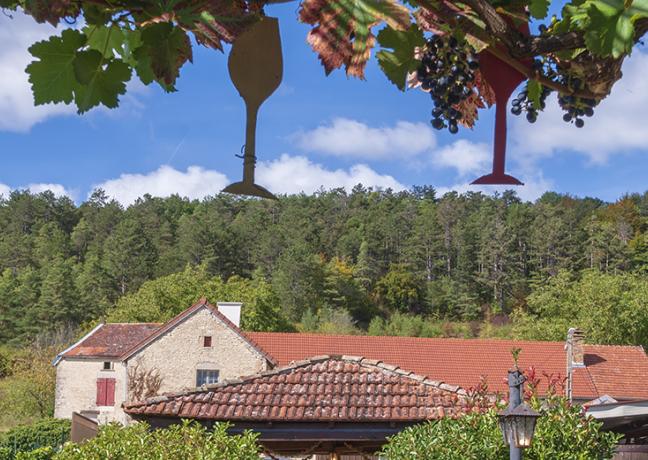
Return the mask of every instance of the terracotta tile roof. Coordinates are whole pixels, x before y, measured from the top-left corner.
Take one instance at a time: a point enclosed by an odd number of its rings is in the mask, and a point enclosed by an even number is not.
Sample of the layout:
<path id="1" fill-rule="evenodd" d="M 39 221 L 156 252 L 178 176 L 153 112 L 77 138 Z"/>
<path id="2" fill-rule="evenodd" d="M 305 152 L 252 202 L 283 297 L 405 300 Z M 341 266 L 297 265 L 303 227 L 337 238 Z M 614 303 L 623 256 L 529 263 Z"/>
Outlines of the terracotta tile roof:
<path id="1" fill-rule="evenodd" d="M 608 395 L 618 400 L 633 399 L 648 399 L 648 362 L 643 347 L 637 346 L 619 346 L 585 345 L 585 363 L 599 395 Z"/>
<path id="2" fill-rule="evenodd" d="M 138 343 L 145 337 L 149 336 L 161 326 L 159 323 L 110 323 L 101 325 L 95 332 L 84 339 L 62 354 L 63 357 L 96 358 L 117 358 L 134 345 Z"/>
<path id="3" fill-rule="evenodd" d="M 423 377 L 382 362 L 350 356 L 320 356 L 282 368 L 243 378 L 203 387 L 198 390 L 152 398 L 146 401 L 124 404 L 125 411 L 132 415 L 177 417 L 216 420 L 245 421 L 296 421 L 307 422 L 330 421 L 376 422 L 395 421 L 419 421 L 449 416 L 458 416 L 471 410 L 466 398 L 466 393 L 460 388 L 429 380 Z"/>
<path id="4" fill-rule="evenodd" d="M 127 359 L 135 353 L 165 333 L 184 321 L 184 320 L 203 308 L 209 309 L 211 313 L 219 319 L 267 360 L 274 365 L 277 364 L 273 357 L 269 354 L 246 333 L 233 323 L 214 306 L 209 303 L 204 297 L 196 303 L 173 318 L 147 336 L 124 351 L 120 357 L 123 360 Z"/>
<path id="5" fill-rule="evenodd" d="M 491 390 L 504 393 L 508 390 L 504 379 L 512 363 L 510 350 L 515 347 L 521 348 L 520 368 L 534 366 L 539 374 L 546 373 L 564 377 L 566 373 L 566 354 L 563 342 L 542 342 L 503 340 L 390 337 L 250 332 L 249 336 L 258 343 L 282 365 L 312 356 L 326 354 L 352 354 L 385 361 L 433 379 L 450 383 L 468 389 L 479 384 L 481 376 L 485 376 Z M 607 393 L 617 399 L 648 399 L 648 358 L 641 347 L 585 345 L 585 368 L 575 370 L 573 392 L 575 399 L 592 399 Z"/>

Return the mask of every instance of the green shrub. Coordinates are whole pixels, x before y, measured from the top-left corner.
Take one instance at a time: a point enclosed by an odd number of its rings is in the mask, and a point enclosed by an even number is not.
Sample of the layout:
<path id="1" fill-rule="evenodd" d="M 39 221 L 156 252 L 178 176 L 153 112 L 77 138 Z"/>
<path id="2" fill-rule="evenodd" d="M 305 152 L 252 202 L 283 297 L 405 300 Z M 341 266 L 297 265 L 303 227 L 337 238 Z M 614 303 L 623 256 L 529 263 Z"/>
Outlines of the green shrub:
<path id="1" fill-rule="evenodd" d="M 260 450 L 255 438 L 259 435 L 248 431 L 241 435 L 228 435 L 229 424 L 217 424 L 212 432 L 198 424 L 186 421 L 182 424 L 174 425 L 166 429 L 150 431 L 147 424 L 139 423 L 124 427 L 113 423 L 102 427 L 97 437 L 80 445 L 71 443 L 66 444 L 62 450 L 54 456 L 54 460 L 103 460 L 107 458 L 116 460 L 258 460 Z M 105 456 L 108 451 L 110 456 Z"/>
<path id="2" fill-rule="evenodd" d="M 18 452 L 15 457 L 15 460 L 52 460 L 55 454 L 55 450 L 50 446 L 43 447 L 27 452 Z"/>
<path id="3" fill-rule="evenodd" d="M 12 449 L 11 449 L 7 447 L 0 447 L 0 460 L 13 460 L 14 456 Z"/>
<path id="4" fill-rule="evenodd" d="M 497 409 L 492 409 L 482 414 L 475 413 L 456 419 L 447 418 L 411 427 L 392 437 L 381 453 L 391 460 L 505 460 L 509 458 L 508 449 L 504 444 L 497 422 Z M 584 418 L 581 414 L 582 408 L 571 405 L 563 398 L 551 397 L 543 402 L 544 408 L 539 407 L 540 401 L 534 398 L 531 403 L 544 415 L 539 419 L 531 449 L 527 449 L 524 456 L 525 460 L 607 460 L 612 458 L 619 435 L 601 430 L 602 424 L 590 418 Z"/>
<path id="5" fill-rule="evenodd" d="M 71 426 L 70 421 L 58 419 L 48 418 L 29 425 L 22 425 L 14 428 L 0 436 L 0 448 L 4 448 L 9 450 L 13 456 L 20 452 L 30 452 L 35 449 L 43 447 L 51 447 L 56 448 L 60 446 L 68 440 Z M 0 459 L 3 459 L 2 455 L 0 452 Z"/>

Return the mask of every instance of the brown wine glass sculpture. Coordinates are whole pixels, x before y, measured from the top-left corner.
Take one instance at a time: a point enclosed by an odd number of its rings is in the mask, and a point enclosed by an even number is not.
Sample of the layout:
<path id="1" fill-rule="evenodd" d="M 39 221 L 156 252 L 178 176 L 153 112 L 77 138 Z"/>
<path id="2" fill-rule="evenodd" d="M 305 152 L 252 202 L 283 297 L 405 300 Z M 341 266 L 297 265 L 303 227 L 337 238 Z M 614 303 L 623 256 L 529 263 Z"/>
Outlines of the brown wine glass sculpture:
<path id="1" fill-rule="evenodd" d="M 278 18 L 263 17 L 235 40 L 229 56 L 228 66 L 231 79 L 246 104 L 246 130 L 244 156 L 243 180 L 229 185 L 222 191 L 234 194 L 255 196 L 266 198 L 276 199 L 276 196 L 265 188 L 255 183 L 256 149 L 255 151 L 257 117 L 260 106 L 278 87 L 282 80 L 283 64 L 278 22 Z"/>

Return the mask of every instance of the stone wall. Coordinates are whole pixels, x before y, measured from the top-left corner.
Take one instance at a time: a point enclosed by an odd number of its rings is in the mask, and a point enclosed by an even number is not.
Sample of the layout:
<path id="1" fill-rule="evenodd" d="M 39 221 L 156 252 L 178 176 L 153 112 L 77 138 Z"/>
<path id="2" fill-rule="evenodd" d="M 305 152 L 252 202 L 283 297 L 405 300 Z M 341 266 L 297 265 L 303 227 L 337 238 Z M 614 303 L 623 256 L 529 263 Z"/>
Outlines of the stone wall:
<path id="1" fill-rule="evenodd" d="M 219 371 L 219 380 L 229 379 L 253 374 L 267 369 L 267 360 L 235 332 L 228 327 L 207 308 L 202 308 L 187 319 L 151 343 L 128 360 L 129 368 L 139 363 L 141 368 L 158 370 L 163 378 L 160 393 L 179 391 L 196 387 L 196 369 L 211 369 Z M 212 336 L 212 347 L 203 347 L 203 336 Z"/>
<path id="2" fill-rule="evenodd" d="M 56 388 L 54 417 L 72 419 L 72 412 L 97 412 L 96 417 L 100 423 L 106 423 L 110 421 L 117 421 L 125 423 L 127 417 L 123 412 L 120 405 L 125 401 L 126 393 L 125 383 L 126 379 L 126 366 L 120 362 L 114 362 L 114 370 L 103 370 L 104 360 L 73 359 L 65 358 L 58 363 L 56 371 Z M 109 407 L 103 406 L 97 407 L 96 403 L 97 391 L 96 382 L 98 378 L 115 378 L 115 404 Z"/>

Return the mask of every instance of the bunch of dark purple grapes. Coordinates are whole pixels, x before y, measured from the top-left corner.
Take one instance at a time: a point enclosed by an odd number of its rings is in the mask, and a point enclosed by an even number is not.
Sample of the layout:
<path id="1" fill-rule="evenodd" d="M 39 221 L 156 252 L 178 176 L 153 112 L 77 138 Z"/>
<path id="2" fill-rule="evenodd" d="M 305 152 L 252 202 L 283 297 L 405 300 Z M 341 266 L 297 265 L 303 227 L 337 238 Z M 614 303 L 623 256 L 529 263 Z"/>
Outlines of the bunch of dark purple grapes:
<path id="1" fill-rule="evenodd" d="M 583 98 L 572 95 L 563 94 L 559 97 L 558 102 L 562 109 L 566 112 L 563 116 L 564 122 L 574 123 L 576 127 L 581 128 L 585 125 L 583 117 L 591 117 L 594 113 L 593 108 L 599 103 L 595 99 Z M 584 83 L 580 78 L 566 76 L 561 78 L 560 83 L 575 91 L 586 89 Z"/>
<path id="2" fill-rule="evenodd" d="M 474 90 L 467 85 L 475 80 L 474 72 L 479 66 L 474 50 L 467 42 L 458 40 L 455 36 L 440 36 L 436 35 L 428 40 L 416 75 L 424 90 L 429 91 L 434 104 L 431 123 L 434 128 L 440 130 L 447 127 L 449 131 L 454 134 L 458 132 L 458 123 L 462 116 L 461 112 L 454 107 L 472 95 Z"/>
<path id="3" fill-rule="evenodd" d="M 515 116 L 520 115 L 524 110 L 528 122 L 533 123 L 537 120 L 539 108 L 529 99 L 528 82 L 527 87 L 517 95 L 517 97 L 512 100 L 512 106 L 511 111 Z M 546 106 L 546 98 L 551 93 L 551 89 L 543 85 L 540 94 L 540 109 L 543 110 Z"/>

